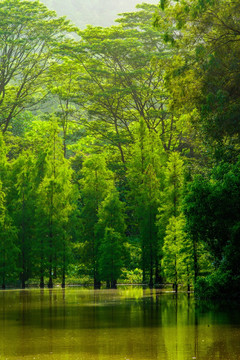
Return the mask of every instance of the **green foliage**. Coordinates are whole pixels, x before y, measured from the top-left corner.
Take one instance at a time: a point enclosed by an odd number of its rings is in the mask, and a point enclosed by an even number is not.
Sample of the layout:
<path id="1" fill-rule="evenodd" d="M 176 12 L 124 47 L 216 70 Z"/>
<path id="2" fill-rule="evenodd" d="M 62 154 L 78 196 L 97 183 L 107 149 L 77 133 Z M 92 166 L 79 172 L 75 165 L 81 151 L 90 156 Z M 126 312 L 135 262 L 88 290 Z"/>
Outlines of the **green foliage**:
<path id="1" fill-rule="evenodd" d="M 33 259 L 34 233 L 35 205 L 37 197 L 34 179 L 36 168 L 36 160 L 34 154 L 29 151 L 23 151 L 14 162 L 12 166 L 12 174 L 11 178 L 12 184 L 12 190 L 8 197 L 10 201 L 10 206 L 9 206 L 14 223 L 18 230 L 17 237 L 17 244 L 19 251 L 19 256 L 18 267 L 20 271 L 20 277 L 22 288 L 25 288 L 26 281 L 33 275 L 34 263 Z"/>
<path id="2" fill-rule="evenodd" d="M 147 278 L 151 285 L 153 285 L 153 275 L 155 269 L 155 281 L 159 282 L 159 277 L 158 239 L 157 235 L 156 218 L 158 210 L 160 195 L 160 191 L 163 185 L 163 168 L 165 161 L 165 156 L 163 147 L 157 136 L 154 132 L 148 130 L 143 121 L 135 128 L 135 144 L 132 148 L 131 157 L 128 164 L 128 180 L 130 188 L 129 195 L 130 203 L 133 208 L 133 213 L 135 217 L 141 241 L 142 257 L 143 281 L 145 282 Z"/>
<path id="3" fill-rule="evenodd" d="M 58 19 L 53 11 L 49 11 L 43 4 L 37 1 L 11 0 L 5 0 L 0 2 L 0 104 L 0 129 L 5 132 L 8 129 L 12 119 L 27 108 L 36 104 L 47 94 L 44 88 L 47 72 L 53 58 L 53 50 L 58 42 L 62 41 L 66 33 L 73 30 L 67 21 L 63 18 Z"/>
<path id="4" fill-rule="evenodd" d="M 184 163 L 178 152 L 172 152 L 169 156 L 165 171 L 164 188 L 160 197 L 160 205 L 158 210 L 157 221 L 159 241 L 160 244 L 159 249 L 162 259 L 162 266 L 164 275 L 167 280 L 174 283 L 176 290 L 179 282 L 185 283 L 189 285 L 192 281 L 194 254 L 193 245 L 185 230 L 185 219 L 182 210 L 182 205 L 184 185 Z"/>
<path id="5" fill-rule="evenodd" d="M 65 280 L 65 275 L 68 259 L 69 236 L 67 231 L 69 218 L 73 208 L 72 203 L 73 188 L 71 182 L 72 172 L 68 163 L 64 156 L 62 142 L 59 136 L 59 129 L 56 119 L 53 118 L 47 126 L 45 136 L 45 154 L 43 167 L 44 171 L 41 178 L 37 191 L 36 229 L 38 241 L 36 244 L 38 248 L 38 259 L 37 263 L 40 264 L 41 283 L 44 277 L 48 272 L 49 278 L 49 287 L 53 287 L 53 281 L 52 277 L 54 272 L 60 271 L 63 277 L 63 284 Z"/>
<path id="6" fill-rule="evenodd" d="M 142 282 L 142 270 L 138 268 L 133 269 L 135 270 L 130 270 L 122 269 L 122 274 L 120 280 L 121 283 L 132 284 L 141 284 Z"/>
<path id="7" fill-rule="evenodd" d="M 110 284 L 111 288 L 116 287 L 117 280 L 121 274 L 121 268 L 123 264 L 122 257 L 123 250 L 122 237 L 118 232 L 111 228 L 105 227 L 104 237 L 102 239 L 99 251 L 100 253 L 99 263 L 100 269 L 100 278 Z"/>
<path id="8" fill-rule="evenodd" d="M 94 154 L 94 155 L 88 157 L 84 160 L 81 172 L 80 186 L 81 202 L 81 215 L 82 227 L 81 242 L 83 243 L 82 254 L 82 261 L 87 267 L 87 273 L 93 277 L 95 286 L 99 286 L 99 266 L 98 262 L 99 258 L 99 243 L 96 237 L 95 231 L 98 221 L 98 214 L 101 204 L 114 187 L 113 179 L 113 175 L 111 171 L 107 169 L 104 153 L 103 155 Z"/>
<path id="9" fill-rule="evenodd" d="M 239 10 L 238 2 L 221 0 L 195 0 L 187 1 L 182 0 L 169 3 L 166 9 L 166 16 L 169 20 L 170 29 L 179 49 L 178 60 L 172 67 L 168 75 L 170 92 L 174 99 L 174 106 L 182 112 L 190 111 L 197 109 L 198 115 L 194 120 L 194 127 L 211 149 L 211 151 L 218 160 L 225 158 L 227 162 L 235 159 L 239 153 L 239 124 L 238 120 L 239 108 L 239 33 L 240 29 L 238 20 Z M 161 18 L 158 23 L 161 24 Z"/>
<path id="10" fill-rule="evenodd" d="M 193 275 L 193 247 L 191 241 L 187 237 L 185 230 L 185 218 L 181 215 L 177 217 L 171 217 L 166 228 L 166 234 L 164 238 L 164 243 L 162 251 L 162 258 L 163 256 L 162 264 L 164 275 L 167 281 L 174 283 L 176 289 L 179 283 L 189 284 L 189 286 L 192 281 Z"/>
<path id="11" fill-rule="evenodd" d="M 235 165 L 223 163 L 215 168 L 210 179 L 206 179 L 198 178 L 192 183 L 185 200 L 185 212 L 187 220 L 187 229 L 190 235 L 200 241 L 206 244 L 211 254 L 214 258 L 214 264 L 219 273 L 223 274 L 230 271 L 232 278 L 238 279 L 239 275 L 239 268 L 238 264 L 239 252 L 238 240 L 239 236 L 239 218 L 240 214 L 238 198 L 239 198 L 239 185 L 240 181 L 239 160 Z M 209 281 L 208 286 L 215 286 L 215 278 L 210 276 L 206 281 Z M 235 287 L 235 280 L 232 280 L 232 286 Z M 212 292 L 216 295 L 217 289 Z"/>
<path id="12" fill-rule="evenodd" d="M 18 249 L 16 245 L 16 234 L 17 232 L 7 211 L 6 206 L 5 194 L 2 188 L 2 183 L 0 180 L 0 280 L 2 288 L 5 289 L 6 285 L 13 282 L 16 278 L 18 271 L 16 264 L 16 261 L 18 253 Z"/>
<path id="13" fill-rule="evenodd" d="M 119 195 L 115 189 L 113 189 L 99 207 L 98 216 L 98 221 L 95 230 L 99 247 L 99 259 L 98 259 L 100 270 L 100 279 L 108 282 L 113 289 L 116 285 L 117 281 L 121 274 L 121 269 L 123 265 L 124 248 L 125 224 L 123 205 L 119 199 Z"/>
<path id="14" fill-rule="evenodd" d="M 195 292 L 196 296 L 203 300 L 215 299 L 216 300 L 222 299 L 226 300 L 229 296 L 230 293 L 232 297 L 239 297 L 239 289 L 237 283 L 239 284 L 239 277 L 234 279 L 229 271 L 223 271 L 222 269 L 218 269 L 211 274 L 204 278 L 202 277 L 199 278 L 195 286 Z"/>
<path id="15" fill-rule="evenodd" d="M 169 150 L 174 147 L 178 147 L 182 139 L 179 129 L 176 124 L 178 119 L 171 115 L 168 108 L 169 96 L 164 85 L 165 79 L 165 72 L 164 65 L 171 56 L 168 45 L 164 44 L 160 32 L 152 28 L 152 17 L 155 11 L 160 12 L 156 5 L 144 4 L 138 7 L 139 11 L 132 13 L 124 13 L 117 21 L 120 25 L 107 28 L 89 26 L 86 30 L 79 32 L 81 40 L 75 43 L 71 42 L 63 48 L 64 55 L 67 47 L 72 59 L 79 67 L 79 78 L 78 94 L 72 99 L 79 108 L 81 124 L 92 134 L 99 137 L 102 143 L 116 148 L 120 153 L 122 163 L 126 161 L 128 151 L 125 146 L 134 141 L 134 136 L 130 124 L 135 123 L 142 119 L 148 128 L 158 133 L 165 148 Z M 173 142 L 172 133 L 178 133 L 177 141 Z"/>

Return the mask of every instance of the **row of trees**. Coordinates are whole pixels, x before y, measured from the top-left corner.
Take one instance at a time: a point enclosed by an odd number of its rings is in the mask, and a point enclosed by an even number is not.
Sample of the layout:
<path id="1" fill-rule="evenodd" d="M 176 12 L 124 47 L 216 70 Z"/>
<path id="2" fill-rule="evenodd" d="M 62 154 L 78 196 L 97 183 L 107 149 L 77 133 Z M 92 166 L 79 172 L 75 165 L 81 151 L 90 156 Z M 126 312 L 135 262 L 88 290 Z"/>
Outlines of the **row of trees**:
<path id="1" fill-rule="evenodd" d="M 16 158 L 9 160 L 7 156 L 8 150 L 1 135 L 2 160 L 1 168 L 1 235 L 0 275 L 3 288 L 19 277 L 23 288 L 29 279 L 40 279 L 40 287 L 44 287 L 44 278 L 48 277 L 48 286 L 53 287 L 53 278 L 61 278 L 62 286 L 65 287 L 65 277 L 70 264 L 74 264 L 81 273 L 76 275 L 88 274 L 93 280 L 96 288 L 100 287 L 102 281 L 107 281 L 108 286 L 115 287 L 123 267 L 130 271 L 136 268 L 142 269 L 142 281 L 151 285 L 162 282 L 162 267 L 173 282 L 177 284 L 187 275 L 188 284 L 192 283 L 193 265 L 192 246 L 186 247 L 188 241 L 184 229 L 184 218 L 181 207 L 184 180 L 183 175 L 183 162 L 177 152 L 173 152 L 167 160 L 163 147 L 154 133 L 150 133 L 142 121 L 137 125 L 134 135 L 136 141 L 131 150 L 132 154 L 127 163 L 124 182 L 125 188 L 121 189 L 115 174 L 108 166 L 108 153 L 82 155 L 80 160 L 80 169 L 74 173 L 71 166 L 77 161 L 74 157 L 69 160 L 64 157 L 64 149 L 60 129 L 56 118 L 52 118 L 47 121 L 33 121 L 31 128 L 26 134 L 23 148 Z M 136 255 L 138 249 L 141 256 Z"/>
<path id="2" fill-rule="evenodd" d="M 60 279 L 64 288 L 66 276 L 82 277 L 87 275 L 97 289 L 105 280 L 108 287 L 115 287 L 118 279 L 131 281 L 134 275 L 138 280 L 151 286 L 165 282 L 173 283 L 176 291 L 179 283 L 184 283 L 189 288 L 193 283 L 200 294 L 202 288 L 207 296 L 217 296 L 231 279 L 237 285 L 239 277 L 237 262 L 238 206 L 236 202 L 239 190 L 238 159 L 239 143 L 236 122 L 238 111 L 237 80 L 238 72 L 238 23 L 231 11 L 235 5 L 230 1 L 197 1 L 161 2 L 160 6 L 140 4 L 136 12 L 122 14 L 115 26 L 104 28 L 90 26 L 82 32 L 63 18 L 59 18 L 37 1 L 5 0 L 0 3 L 1 31 L 4 35 L 0 41 L 0 123 L 2 132 L 0 140 L 1 161 L 0 166 L 0 275 L 3 288 L 20 277 L 22 288 L 29 280 L 38 279 L 42 288 L 46 277 L 51 288 L 55 279 Z M 225 54 L 225 46 L 229 46 L 229 52 Z"/>

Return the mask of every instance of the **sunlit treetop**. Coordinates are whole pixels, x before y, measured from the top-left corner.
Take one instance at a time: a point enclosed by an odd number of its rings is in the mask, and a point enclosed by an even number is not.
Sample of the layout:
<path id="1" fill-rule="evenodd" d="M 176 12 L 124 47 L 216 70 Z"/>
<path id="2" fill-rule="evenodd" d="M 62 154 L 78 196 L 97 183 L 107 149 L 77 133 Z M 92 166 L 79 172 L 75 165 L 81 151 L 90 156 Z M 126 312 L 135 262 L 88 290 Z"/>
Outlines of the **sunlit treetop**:
<path id="1" fill-rule="evenodd" d="M 3 132 L 7 130 L 12 119 L 28 107 L 37 103 L 44 95 L 43 86 L 42 82 L 46 79 L 47 71 L 53 58 L 53 49 L 59 43 L 69 34 L 75 30 L 73 26 L 64 18 L 57 18 L 56 13 L 47 9 L 43 4 L 38 1 L 5 0 L 0 2 L 0 127 Z"/>

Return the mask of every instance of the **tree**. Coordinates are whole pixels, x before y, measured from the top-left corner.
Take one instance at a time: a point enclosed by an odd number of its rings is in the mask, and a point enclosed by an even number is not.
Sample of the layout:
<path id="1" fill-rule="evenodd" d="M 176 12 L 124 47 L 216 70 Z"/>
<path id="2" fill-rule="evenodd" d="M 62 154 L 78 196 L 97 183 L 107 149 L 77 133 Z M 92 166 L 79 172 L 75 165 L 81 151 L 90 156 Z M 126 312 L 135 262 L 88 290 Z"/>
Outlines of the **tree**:
<path id="1" fill-rule="evenodd" d="M 62 278 L 62 287 L 65 287 L 65 277 L 67 268 L 69 247 L 68 225 L 69 217 L 72 211 L 72 196 L 73 190 L 71 182 L 72 172 L 67 161 L 64 157 L 64 153 L 61 139 L 59 136 L 59 130 L 57 120 L 52 118 L 49 124 L 46 124 L 45 129 L 44 149 L 45 155 L 43 165 L 43 173 L 37 191 L 36 229 L 38 238 L 37 261 L 40 266 L 40 286 L 44 287 L 44 277 L 47 273 L 49 278 L 48 283 L 49 288 L 53 287 L 53 275 L 60 271 Z"/>
<path id="2" fill-rule="evenodd" d="M 140 236 L 142 255 L 143 282 L 148 281 L 150 286 L 153 286 L 154 280 L 154 270 L 155 272 L 155 282 L 158 283 L 160 279 L 159 247 L 157 226 L 156 225 L 156 218 L 158 211 L 161 190 L 163 185 L 163 168 L 166 160 L 166 156 L 164 152 L 163 147 L 157 136 L 153 131 L 149 131 L 142 120 L 136 128 L 135 133 L 135 143 L 132 147 L 131 154 L 128 165 L 128 176 L 129 188 L 128 200 L 133 213 L 135 224 L 139 230 L 138 235 Z"/>
<path id="3" fill-rule="evenodd" d="M 175 45 L 178 49 L 178 54 L 175 59 L 175 63 L 168 74 L 169 84 L 169 91 L 174 100 L 174 105 L 178 110 L 189 114 L 194 127 L 214 156 L 219 162 L 224 156 L 227 161 L 236 161 L 239 151 L 239 125 L 238 121 L 239 107 L 239 37 L 240 29 L 238 20 L 239 12 L 239 7 L 237 2 L 230 0 L 193 0 L 189 1 L 161 1 L 166 10 L 166 16 L 171 24 L 176 25 L 171 27 L 169 37 L 174 40 Z M 156 22 L 161 28 L 162 20 L 159 16 Z"/>
<path id="4" fill-rule="evenodd" d="M 111 171 L 107 169 L 104 153 L 100 155 L 95 154 L 90 156 L 89 156 L 84 160 L 81 172 L 80 186 L 81 202 L 81 215 L 83 231 L 82 235 L 83 249 L 83 258 L 82 260 L 88 268 L 88 273 L 93 277 L 95 289 L 100 287 L 99 260 L 99 244 L 96 236 L 95 229 L 98 222 L 98 212 L 102 202 L 112 190 L 114 186 L 113 179 L 113 175 Z"/>
<path id="5" fill-rule="evenodd" d="M 21 286 L 24 290 L 26 286 L 26 281 L 33 276 L 34 266 L 33 261 L 34 255 L 33 257 L 35 222 L 36 186 L 34 179 L 36 170 L 36 160 L 34 155 L 29 148 L 28 151 L 23 151 L 14 162 L 12 167 L 11 182 L 12 180 L 11 194 L 9 195 L 11 214 L 15 225 L 18 231 L 17 234 L 17 244 L 19 251 L 18 257 L 19 257 L 18 267 L 20 270 L 20 276 Z"/>
<path id="6" fill-rule="evenodd" d="M 15 280 L 18 274 L 17 264 L 17 260 L 18 250 L 16 244 L 16 240 L 17 230 L 13 223 L 8 211 L 7 204 L 6 200 L 8 195 L 10 184 L 9 179 L 9 175 L 10 165 L 7 159 L 7 148 L 4 141 L 2 133 L 0 131 L 0 278 L 2 289 L 5 289 L 7 283 Z"/>
<path id="7" fill-rule="evenodd" d="M 179 282 L 186 283 L 189 291 L 192 278 L 193 270 L 193 248 L 191 240 L 187 236 L 185 229 L 185 220 L 182 214 L 177 217 L 173 216 L 169 219 L 166 229 L 165 233 L 164 242 L 162 250 L 162 265 L 165 277 L 169 282 L 173 282 L 173 286 L 176 292 L 178 291 L 178 286 Z"/>
<path id="8" fill-rule="evenodd" d="M 190 186 L 184 205 L 186 217 L 188 233 L 207 246 L 214 260 L 215 271 L 204 280 L 199 279 L 199 285 L 197 288 L 200 295 L 204 297 L 220 297 L 229 292 L 238 297 L 239 291 L 239 280 L 240 276 L 238 260 L 239 254 L 238 238 L 239 234 L 239 216 L 240 212 L 238 199 L 239 195 L 239 182 L 240 176 L 239 161 L 235 164 L 222 163 L 214 169 L 210 179 L 197 177 Z"/>
<path id="9" fill-rule="evenodd" d="M 113 189 L 101 204 L 98 213 L 98 221 L 95 231 L 99 245 L 99 254 L 100 252 L 99 260 L 100 276 L 101 280 L 107 281 L 107 287 L 116 288 L 117 280 L 121 274 L 121 268 L 123 265 L 123 260 L 124 246 L 123 241 L 125 234 L 125 227 L 126 229 L 124 218 L 123 205 L 119 199 L 119 195 L 115 189 Z"/>
<path id="10" fill-rule="evenodd" d="M 179 153 L 173 151 L 169 156 L 165 171 L 165 185 L 161 195 L 161 202 L 158 211 L 157 221 L 159 240 L 162 245 L 162 264 L 163 270 L 167 278 L 173 282 L 175 289 L 177 292 L 178 282 L 182 277 L 184 273 L 187 273 L 188 285 L 192 271 L 192 266 L 191 261 L 189 261 L 193 254 L 191 243 L 185 232 L 185 220 L 182 211 L 182 206 L 184 183 L 184 163 Z"/>
<path id="11" fill-rule="evenodd" d="M 53 50 L 59 42 L 61 42 L 69 32 L 74 30 L 64 18 L 56 18 L 55 12 L 49 10 L 42 4 L 38 1 L 14 0 L 5 0 L 0 2 L 0 21 L 1 25 L 0 29 L 1 33 L 0 44 L 0 128 L 4 132 L 8 129 L 12 119 L 27 108 L 36 104 L 46 95 L 46 90 L 44 90 L 44 85 L 47 80 L 47 72 L 53 59 Z"/>
<path id="12" fill-rule="evenodd" d="M 152 17 L 155 11 L 159 12 L 159 7 L 148 4 L 139 5 L 139 11 L 124 14 L 118 19 L 119 25 L 108 28 L 90 27 L 83 31 L 79 32 L 81 39 L 78 43 L 69 43 L 62 47 L 63 54 L 69 53 L 71 57 L 79 66 L 79 90 L 73 100 L 80 108 L 79 120 L 92 134 L 100 136 L 102 142 L 110 144 L 119 150 L 122 162 L 125 163 L 128 149 L 125 145 L 133 142 L 134 138 L 129 124 L 138 122 L 141 117 L 149 129 L 158 133 L 161 138 L 164 148 L 168 150 L 179 147 L 182 141 L 182 131 L 177 124 L 177 118 L 168 110 L 169 96 L 165 86 L 165 65 L 170 57 L 169 46 L 165 45 L 159 32 L 152 28 Z"/>
<path id="13" fill-rule="evenodd" d="M 51 79 L 47 84 L 49 89 L 53 96 L 53 100 L 57 100 L 58 106 L 56 106 L 55 113 L 57 117 L 59 124 L 62 129 L 62 134 L 64 150 L 64 156 L 67 157 L 67 144 L 71 135 L 77 127 L 78 130 L 79 126 L 76 125 L 76 121 L 74 117 L 77 111 L 76 107 L 73 103 L 73 98 L 75 98 L 78 88 L 79 66 L 73 61 L 68 58 L 66 53 L 64 57 L 60 56 L 57 62 L 54 63 L 49 70 L 49 75 Z"/>
<path id="14" fill-rule="evenodd" d="M 15 280 L 17 276 L 18 271 L 17 266 L 17 261 L 18 249 L 16 245 L 16 234 L 17 232 L 7 211 L 5 203 L 5 196 L 4 192 L 2 188 L 2 183 L 0 180 L 0 278 L 2 289 L 6 289 L 6 283 L 8 283 Z"/>

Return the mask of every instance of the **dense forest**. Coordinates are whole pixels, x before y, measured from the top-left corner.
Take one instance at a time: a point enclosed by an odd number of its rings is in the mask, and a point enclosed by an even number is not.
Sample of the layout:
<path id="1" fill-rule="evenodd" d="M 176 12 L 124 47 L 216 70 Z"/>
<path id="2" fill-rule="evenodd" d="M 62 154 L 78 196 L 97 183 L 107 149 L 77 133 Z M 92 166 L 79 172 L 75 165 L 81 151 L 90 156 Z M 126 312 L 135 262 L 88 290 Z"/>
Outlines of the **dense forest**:
<path id="1" fill-rule="evenodd" d="M 39 1 L 13 0 L 1 0 L 0 5 L 0 279 L 2 288 L 12 285 L 24 288 L 30 284 L 52 287 L 56 284 L 92 283 L 96 289 L 103 285 L 115 289 L 117 282 L 146 284 L 151 287 L 171 283 L 177 292 L 179 285 L 192 289 L 201 297 L 239 296 L 240 268 L 239 264 L 240 208 L 240 121 L 240 46 L 239 2 L 229 0 L 196 0 L 162 1 L 157 5 L 144 3 L 137 6 L 135 11 L 121 14 L 116 20 L 116 25 L 108 27 L 89 26 L 82 31 L 64 17 L 60 18 Z"/>

